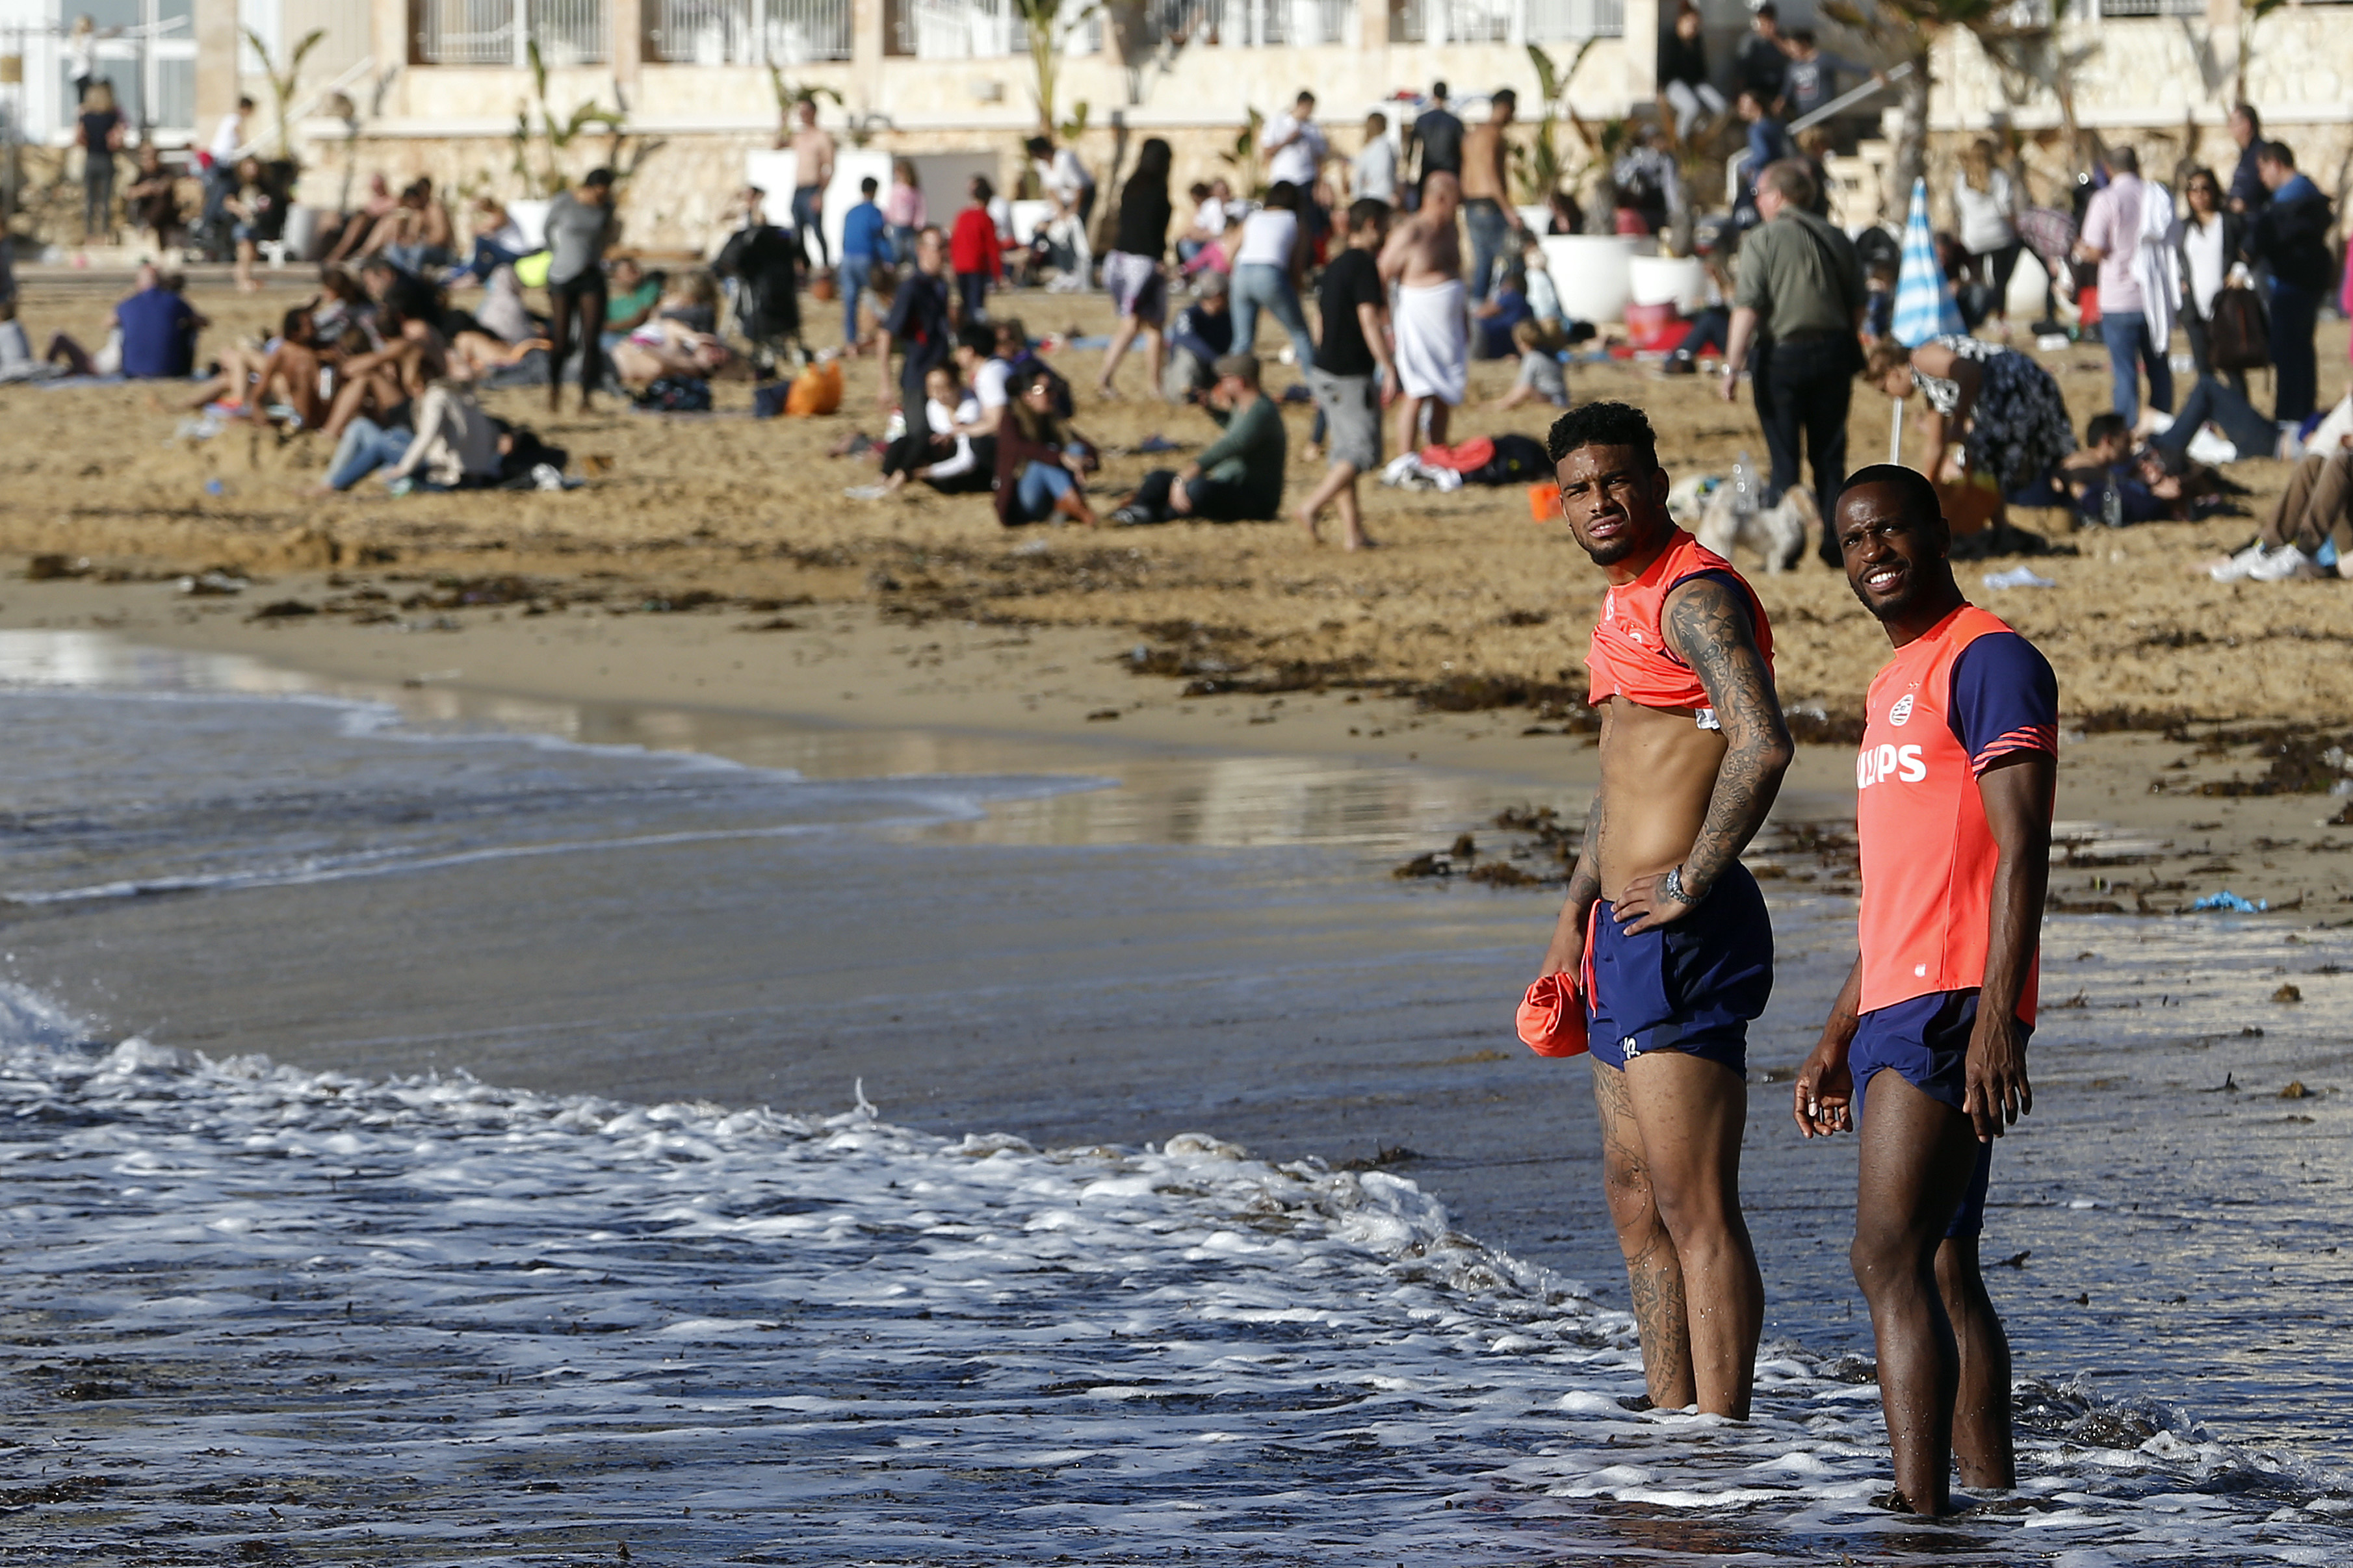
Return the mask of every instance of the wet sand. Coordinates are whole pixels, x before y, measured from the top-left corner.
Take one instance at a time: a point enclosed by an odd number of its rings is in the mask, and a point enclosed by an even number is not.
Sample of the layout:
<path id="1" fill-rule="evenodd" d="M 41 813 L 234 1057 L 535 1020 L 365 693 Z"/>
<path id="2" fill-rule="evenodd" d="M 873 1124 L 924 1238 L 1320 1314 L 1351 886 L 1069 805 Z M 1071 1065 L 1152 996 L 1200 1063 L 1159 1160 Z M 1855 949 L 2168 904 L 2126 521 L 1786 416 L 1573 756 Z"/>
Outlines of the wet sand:
<path id="1" fill-rule="evenodd" d="M 491 394 L 493 410 L 538 427 L 594 477 L 575 493 L 312 497 L 326 444 L 241 430 L 192 441 L 150 388 L 0 389 L 0 554 L 60 553 L 78 576 L 0 589 L 0 626 L 100 626 L 170 646 L 257 652 L 307 668 L 366 679 L 418 679 L 569 700 L 681 704 L 879 727 L 1088 734 L 1237 750 L 1393 757 L 1558 782 L 1550 804 L 1574 818 L 1593 774 L 1575 709 L 1600 579 L 1556 524 L 1535 524 L 1517 489 L 1423 495 L 1366 487 L 1368 526 L 1386 547 L 1366 556 L 1310 546 L 1292 523 L 1002 533 L 982 496 L 854 501 L 841 493 L 872 470 L 823 453 L 850 429 L 879 430 L 872 361 L 857 361 L 840 416 L 752 423 L 744 385 L 722 384 L 718 416 L 547 415 L 537 392 Z M 2063 908 L 2161 913 L 2222 889 L 2333 920 L 2353 887 L 2353 826 L 2337 795 L 2353 711 L 2343 657 L 2353 634 L 2353 584 L 2217 586 L 2196 567 L 2252 535 L 2250 517 L 2068 537 L 2080 554 L 2033 563 L 2057 587 L 1987 592 L 1966 566 L 1963 585 L 2035 639 L 2059 669 L 2069 748 L 2060 811 L 2078 842 L 2055 885 Z M 1812 564 L 1756 580 L 1776 624 L 1780 689 L 1807 747 L 1784 815 L 1836 819 L 1852 805 L 1843 737 L 1885 644 L 1837 575 Z M 1676 473 L 1764 453 L 1750 405 L 1717 402 L 1708 383 L 1613 363 L 1574 369 L 1576 395 L 1628 397 L 1650 408 Z M 1155 432 L 1193 446 L 1214 433 L 1203 417 L 1143 399 L 1094 400 L 1095 352 L 1062 350 L 1057 360 L 1080 389 L 1079 426 L 1113 450 L 1097 499 L 1107 505 L 1154 460 L 1125 450 Z M 37 341 L 59 327 L 95 342 L 118 288 L 106 279 L 26 274 L 23 318 Z M 204 283 L 190 297 L 216 321 L 208 343 L 258 330 L 306 294 L 290 274 L 252 298 Z M 1038 332 L 1103 330 L 1103 300 L 1029 293 L 1006 301 Z M 2095 344 L 2048 355 L 2079 421 L 2105 399 L 2106 363 Z M 1856 458 L 1884 451 L 1886 403 L 1860 395 L 1851 428 Z M 231 598 L 179 595 L 174 577 L 222 566 L 254 584 Z M 1550 409 L 1461 414 L 1457 431 L 1544 431 Z M 2232 469 L 2260 510 L 2284 480 L 2284 465 L 2249 461 Z M 2346 326 L 2323 329 L 2323 398 L 2343 391 Z M 1474 395 L 1499 394 L 1511 367 L 1474 366 Z M 1307 436 L 1307 411 L 1292 410 L 1294 453 Z M 1317 470 L 1295 460 L 1294 493 Z"/>

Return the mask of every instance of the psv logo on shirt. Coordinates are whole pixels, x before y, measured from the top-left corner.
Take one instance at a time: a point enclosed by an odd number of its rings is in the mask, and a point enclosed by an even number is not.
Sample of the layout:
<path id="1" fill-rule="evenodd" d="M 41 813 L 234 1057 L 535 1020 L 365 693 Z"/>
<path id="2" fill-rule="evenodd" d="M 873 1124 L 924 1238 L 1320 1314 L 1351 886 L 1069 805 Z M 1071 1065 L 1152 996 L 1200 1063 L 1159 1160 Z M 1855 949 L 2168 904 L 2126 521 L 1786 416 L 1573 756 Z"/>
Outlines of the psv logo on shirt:
<path id="1" fill-rule="evenodd" d="M 1926 780 L 1928 773 L 1922 747 L 1917 744 L 1899 746 L 1883 745 L 1862 748 L 1858 756 L 1858 789 L 1867 789 L 1883 782 L 1918 783 Z"/>

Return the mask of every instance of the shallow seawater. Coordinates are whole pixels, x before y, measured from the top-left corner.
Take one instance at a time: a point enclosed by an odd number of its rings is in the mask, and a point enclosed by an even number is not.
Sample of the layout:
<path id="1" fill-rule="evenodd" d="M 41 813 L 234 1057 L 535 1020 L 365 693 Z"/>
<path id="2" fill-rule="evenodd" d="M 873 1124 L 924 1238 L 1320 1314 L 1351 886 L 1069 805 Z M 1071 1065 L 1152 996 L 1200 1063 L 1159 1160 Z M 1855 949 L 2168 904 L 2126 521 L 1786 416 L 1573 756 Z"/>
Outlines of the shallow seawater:
<path id="1" fill-rule="evenodd" d="M 1886 1472 L 1864 1321 L 1843 1267 L 1852 1152 L 1796 1140 L 1771 1071 L 1800 1058 L 1849 957 L 1852 907 L 1824 897 L 1776 901 L 1782 982 L 1756 1041 L 1746 1189 L 1771 1299 L 1757 1420 L 1746 1427 L 1623 1407 L 1641 1384 L 1599 1202 L 1583 1069 L 1517 1053 L 1498 1019 L 1548 921 L 1542 898 L 1393 884 L 1395 851 L 1480 818 L 1528 785 L 1429 770 L 794 730 L 716 716 L 344 693 L 243 661 L 187 661 L 93 638 L 1 637 L 0 891 L 11 984 L 0 1002 L 0 1506 L 36 1560 L 562 1561 L 615 1551 L 649 1562 L 1606 1561 L 2317 1562 L 2353 1557 L 2344 1432 L 2353 1396 L 2347 936 L 2261 921 L 2054 920 L 2047 936 L 2036 1113 L 2000 1145 L 1987 1256 L 2017 1350 L 2025 1458 L 2021 1493 L 1947 1526 L 1902 1524 L 1872 1507 Z"/>

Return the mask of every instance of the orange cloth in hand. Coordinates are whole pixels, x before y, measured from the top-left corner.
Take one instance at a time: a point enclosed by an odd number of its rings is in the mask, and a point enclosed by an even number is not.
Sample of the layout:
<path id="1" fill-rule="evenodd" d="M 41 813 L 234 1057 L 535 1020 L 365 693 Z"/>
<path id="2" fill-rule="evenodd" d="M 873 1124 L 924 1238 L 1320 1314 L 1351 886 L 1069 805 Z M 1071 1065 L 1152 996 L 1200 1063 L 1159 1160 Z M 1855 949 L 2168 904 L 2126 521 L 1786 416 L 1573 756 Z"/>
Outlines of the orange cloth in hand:
<path id="1" fill-rule="evenodd" d="M 1544 976 L 1530 986 L 1517 1011 L 1517 1031 L 1521 1039 L 1540 1056 L 1565 1058 L 1583 1054 L 1588 1050 L 1587 1015 L 1582 993 L 1567 974 L 1556 973 Z"/>

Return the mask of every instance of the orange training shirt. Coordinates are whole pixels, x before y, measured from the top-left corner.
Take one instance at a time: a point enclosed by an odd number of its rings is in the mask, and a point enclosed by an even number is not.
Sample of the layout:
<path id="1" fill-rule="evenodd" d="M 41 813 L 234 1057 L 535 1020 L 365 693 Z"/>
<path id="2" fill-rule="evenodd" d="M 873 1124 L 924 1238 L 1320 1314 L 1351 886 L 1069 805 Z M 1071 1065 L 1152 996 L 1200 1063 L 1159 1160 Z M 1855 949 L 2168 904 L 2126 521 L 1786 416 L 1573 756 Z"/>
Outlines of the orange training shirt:
<path id="1" fill-rule="evenodd" d="M 1696 674 L 1669 646 L 1661 623 L 1665 599 L 1673 589 L 1694 576 L 1719 574 L 1738 584 L 1749 605 L 1754 638 L 1770 673 L 1772 658 L 1771 633 L 1762 606 L 1751 588 L 1725 559 L 1701 546 L 1690 532 L 1677 527 L 1667 548 L 1634 582 L 1609 588 L 1591 637 L 1588 657 L 1588 701 L 1596 705 L 1614 694 L 1650 708 L 1694 710 L 1701 728 L 1717 728 L 1708 695 Z"/>
<path id="2" fill-rule="evenodd" d="M 2046 660 L 1997 616 L 1965 604 L 1919 638 L 1897 650 L 1870 686 L 1857 772 L 1862 890 L 1859 932 L 1862 958 L 1861 1010 L 1870 1012 L 1927 994 L 1976 988 L 1982 984 L 1989 948 L 1989 920 L 1999 850 L 1985 815 L 1978 777 L 1999 758 L 2025 749 L 2056 752 L 2056 686 Z M 2040 959 L 2021 986 L 2017 1016 L 2033 1022 Z M 1962 669 L 1962 656 L 1989 637 L 2000 640 L 1983 646 Z"/>

